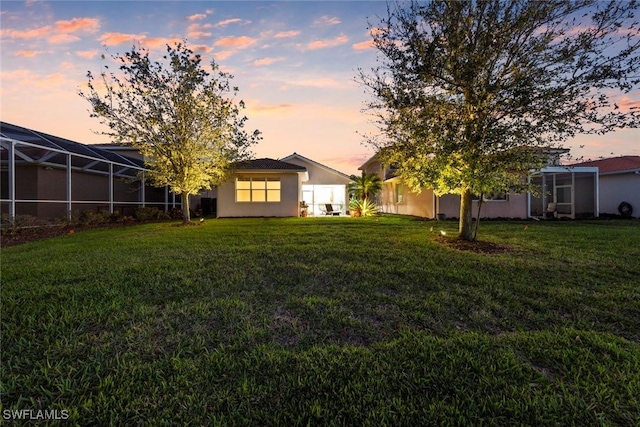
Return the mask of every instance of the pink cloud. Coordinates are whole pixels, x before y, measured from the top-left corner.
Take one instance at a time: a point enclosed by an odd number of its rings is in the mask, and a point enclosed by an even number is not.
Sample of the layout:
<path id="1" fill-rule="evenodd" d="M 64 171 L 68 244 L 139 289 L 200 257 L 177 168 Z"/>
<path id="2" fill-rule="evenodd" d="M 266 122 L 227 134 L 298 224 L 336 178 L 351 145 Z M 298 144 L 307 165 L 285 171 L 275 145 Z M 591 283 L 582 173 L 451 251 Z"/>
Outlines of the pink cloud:
<path id="1" fill-rule="evenodd" d="M 246 103 L 248 112 L 256 114 L 264 113 L 281 113 L 290 110 L 295 107 L 293 104 L 285 104 L 263 105 L 259 100 L 246 100 Z"/>
<path id="2" fill-rule="evenodd" d="M 199 54 L 205 54 L 210 53 L 213 49 L 213 48 L 207 45 L 191 45 L 190 48 L 192 50 L 196 53 Z"/>
<path id="3" fill-rule="evenodd" d="M 97 50 L 90 50 L 86 51 L 77 51 L 76 54 L 78 56 L 87 59 L 92 59 L 96 57 L 98 55 L 99 51 Z"/>
<path id="4" fill-rule="evenodd" d="M 21 50 L 23 51 L 18 51 L 14 53 L 14 55 L 19 57 L 28 58 L 38 56 L 38 55 L 47 53 L 46 51 L 30 50 Z"/>
<path id="5" fill-rule="evenodd" d="M 624 96 L 617 101 L 616 104 L 622 112 L 630 112 L 632 108 L 635 109 L 640 109 L 640 100 L 636 99 L 632 99 L 628 97 Z"/>
<path id="6" fill-rule="evenodd" d="M 99 39 L 101 43 L 107 46 L 112 46 L 124 43 L 131 43 L 137 41 L 141 41 L 145 39 L 147 35 L 141 34 L 132 34 L 122 33 L 110 32 L 102 35 Z"/>
<path id="7" fill-rule="evenodd" d="M 183 41 L 179 38 L 146 38 L 140 41 L 142 45 L 148 48 L 152 48 L 163 47 L 167 45 L 173 46 Z"/>
<path id="8" fill-rule="evenodd" d="M 324 26 L 325 25 L 336 25 L 341 23 L 340 19 L 336 17 L 334 17 L 327 15 L 325 15 L 314 21 L 314 25 L 320 26 L 320 25 Z"/>
<path id="9" fill-rule="evenodd" d="M 273 63 L 282 61 L 285 58 L 273 58 L 267 57 L 265 58 L 264 58 L 253 61 L 253 65 L 256 66 L 265 66 L 273 64 Z"/>
<path id="10" fill-rule="evenodd" d="M 212 33 L 205 31 L 213 26 L 210 24 L 205 24 L 203 25 L 195 23 L 190 25 L 187 29 L 187 37 L 189 38 L 196 39 L 210 37 Z"/>
<path id="11" fill-rule="evenodd" d="M 366 41 L 365 41 L 353 44 L 352 47 L 355 50 L 364 50 L 373 48 L 374 46 L 373 40 L 368 40 Z"/>
<path id="12" fill-rule="evenodd" d="M 200 20 L 205 19 L 206 19 L 208 15 L 210 15 L 215 11 L 211 9 L 210 10 L 206 10 L 205 13 L 194 14 L 187 17 L 186 19 L 191 22 Z"/>
<path id="13" fill-rule="evenodd" d="M 251 21 L 243 21 L 242 19 L 238 18 L 231 18 L 233 19 L 228 19 L 221 21 L 214 25 L 217 27 L 221 27 L 234 23 L 243 23 L 248 24 L 246 23 L 251 23 Z"/>
<path id="14" fill-rule="evenodd" d="M 68 43 L 78 41 L 80 40 L 80 38 L 76 36 L 67 34 L 59 34 L 49 37 L 48 41 L 53 44 Z"/>
<path id="15" fill-rule="evenodd" d="M 94 18 L 74 18 L 68 21 L 60 20 L 55 23 L 56 31 L 64 33 L 71 33 L 75 32 L 82 31 L 93 33 L 99 30 L 100 26 L 99 20 Z"/>
<path id="16" fill-rule="evenodd" d="M 6 29 L 0 30 L 0 36 L 15 39 L 31 39 L 38 38 L 49 35 L 51 32 L 51 26 L 46 26 L 42 27 L 24 31 L 18 30 Z"/>
<path id="17" fill-rule="evenodd" d="M 300 33 L 301 32 L 296 30 L 293 30 L 289 31 L 285 31 L 279 32 L 274 35 L 274 38 L 289 38 L 298 36 Z"/>
<path id="18" fill-rule="evenodd" d="M 236 52 L 230 51 L 220 51 L 213 54 L 216 61 L 221 61 L 226 59 L 233 55 Z"/>
<path id="19" fill-rule="evenodd" d="M 315 50 L 327 48 L 335 47 L 348 42 L 348 37 L 342 34 L 332 39 L 318 40 L 308 43 L 304 48 L 307 50 Z"/>
<path id="20" fill-rule="evenodd" d="M 218 40 L 214 43 L 214 46 L 220 46 L 230 48 L 243 49 L 247 48 L 251 46 L 257 42 L 257 40 L 253 38 L 245 36 L 233 37 L 235 36 L 228 36 L 230 37 L 225 37 Z"/>

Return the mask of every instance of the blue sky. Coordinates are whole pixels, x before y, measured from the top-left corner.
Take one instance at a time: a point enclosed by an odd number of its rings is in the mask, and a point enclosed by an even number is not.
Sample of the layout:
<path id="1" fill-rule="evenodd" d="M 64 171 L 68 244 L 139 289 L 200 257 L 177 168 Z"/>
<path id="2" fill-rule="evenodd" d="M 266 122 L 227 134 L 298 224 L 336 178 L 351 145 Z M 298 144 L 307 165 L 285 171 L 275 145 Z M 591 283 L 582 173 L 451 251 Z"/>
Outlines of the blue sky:
<path id="1" fill-rule="evenodd" d="M 257 157 L 280 158 L 296 152 L 351 175 L 372 153 L 372 149 L 364 144 L 362 134 L 375 131 L 369 116 L 361 112 L 368 95 L 355 80 L 358 68 L 368 70 L 375 65 L 376 52 L 371 45 L 367 22 L 378 23 L 377 16 L 386 16 L 386 2 L 353 1 L 349 2 L 273 2 L 67 1 L 1 1 L 1 67 L 0 116 L 2 120 L 85 143 L 110 142 L 92 132 L 101 128 L 97 120 L 89 118 L 88 103 L 76 94 L 85 83 L 87 71 L 100 72 L 102 53 L 124 53 L 136 42 L 159 54 L 166 44 L 183 39 L 207 60 L 213 57 L 222 68 L 236 76 L 231 83 L 240 89 L 239 98 L 246 102 L 247 129 L 261 129 L 264 139 L 253 149 Z M 589 157 L 630 154 L 640 155 L 639 130 L 626 130 L 603 136 L 582 136 L 566 145 L 574 149 L 574 154 Z M 640 94 L 636 91 L 624 101 L 633 104 L 640 102 Z"/>

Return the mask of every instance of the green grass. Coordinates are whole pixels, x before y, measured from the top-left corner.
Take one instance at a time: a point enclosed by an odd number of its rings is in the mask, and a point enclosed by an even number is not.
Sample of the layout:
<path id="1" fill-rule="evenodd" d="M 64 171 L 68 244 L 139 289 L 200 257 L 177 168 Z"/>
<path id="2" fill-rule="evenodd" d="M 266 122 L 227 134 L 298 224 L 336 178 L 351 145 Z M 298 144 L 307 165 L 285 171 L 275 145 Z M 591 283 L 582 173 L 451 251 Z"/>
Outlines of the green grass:
<path id="1" fill-rule="evenodd" d="M 458 224 L 387 216 L 378 218 L 222 219 L 187 228 L 172 223 L 150 224 L 120 229 L 90 231 L 1 249 L 2 356 L 1 409 L 66 409 L 76 425 L 537 425 L 637 425 L 640 413 L 640 221 L 544 222 L 485 222 L 481 227 L 480 238 L 512 248 L 511 253 L 485 254 L 450 249 L 432 238 L 441 228 L 454 235 Z"/>

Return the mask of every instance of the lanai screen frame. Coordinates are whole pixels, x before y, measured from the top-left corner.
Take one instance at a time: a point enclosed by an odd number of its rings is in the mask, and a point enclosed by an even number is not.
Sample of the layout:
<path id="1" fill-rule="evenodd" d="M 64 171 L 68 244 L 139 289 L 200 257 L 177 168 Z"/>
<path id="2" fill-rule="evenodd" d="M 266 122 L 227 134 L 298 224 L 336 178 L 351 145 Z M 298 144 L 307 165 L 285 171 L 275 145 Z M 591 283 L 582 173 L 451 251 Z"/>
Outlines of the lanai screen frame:
<path id="1" fill-rule="evenodd" d="M 108 205 L 110 214 L 114 212 L 114 205 L 127 205 L 144 207 L 148 204 L 158 205 L 163 204 L 166 211 L 171 207 L 182 207 L 182 200 L 176 203 L 176 195 L 170 192 L 168 187 L 164 187 L 164 203 L 147 201 L 145 190 L 146 185 L 145 174 L 149 169 L 122 155 L 75 142 L 40 133 L 29 129 L 2 122 L 2 132 L 0 136 L 0 148 L 7 153 L 8 198 L 1 198 L 0 203 L 8 204 L 10 221 L 14 220 L 16 216 L 16 203 L 51 203 L 66 204 L 66 219 L 71 219 L 74 204 L 79 205 Z M 16 199 L 16 156 L 28 164 L 63 169 L 62 164 L 49 162 L 47 160 L 60 155 L 65 156 L 66 183 L 66 199 Z M 72 170 L 92 174 L 108 175 L 108 200 L 77 200 L 73 198 L 72 187 Z M 140 177 L 141 192 L 137 201 L 129 201 L 115 200 L 114 187 L 114 179 L 119 178 L 132 178 L 127 172 L 135 171 Z M 48 151 L 52 155 L 42 156 L 46 160 L 32 158 L 19 150 L 21 146 Z M 13 128 L 14 132 L 23 132 L 38 142 L 29 142 L 9 137 Z M 73 167 L 74 158 L 90 162 L 85 167 Z M 57 140 L 81 152 L 71 152 L 55 142 Z M 90 168 L 100 165 L 103 170 L 106 166 L 107 172 Z"/>
<path id="2" fill-rule="evenodd" d="M 576 203 L 575 182 L 576 174 L 588 174 L 593 175 L 594 186 L 593 190 L 594 198 L 594 217 L 599 217 L 600 202 L 599 175 L 599 167 L 564 166 L 550 166 L 531 172 L 528 177 L 529 183 L 536 177 L 541 177 L 544 187 L 548 175 L 554 180 L 555 175 L 564 174 L 570 174 L 571 178 L 571 213 L 567 215 L 562 214 L 559 216 L 567 217 L 575 219 L 576 215 Z M 541 188 L 542 192 L 541 196 L 542 202 L 542 209 L 545 209 L 549 202 L 558 203 L 553 194 L 546 194 L 546 188 Z M 530 191 L 527 195 L 527 209 L 529 218 L 538 218 L 540 215 L 534 215 L 532 211 L 532 195 Z M 544 211 L 541 215 L 544 216 Z"/>

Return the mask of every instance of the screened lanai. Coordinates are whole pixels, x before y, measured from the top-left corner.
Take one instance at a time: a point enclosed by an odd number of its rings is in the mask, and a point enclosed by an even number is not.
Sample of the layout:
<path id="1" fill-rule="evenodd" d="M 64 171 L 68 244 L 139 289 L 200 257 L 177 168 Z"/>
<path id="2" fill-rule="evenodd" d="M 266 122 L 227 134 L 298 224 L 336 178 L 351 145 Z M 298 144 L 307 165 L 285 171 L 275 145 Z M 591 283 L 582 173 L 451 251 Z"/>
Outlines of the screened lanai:
<path id="1" fill-rule="evenodd" d="M 57 218 L 64 217 L 71 219 L 74 214 L 88 210 L 113 212 L 118 211 L 123 215 L 132 215 L 140 207 L 157 207 L 163 210 L 181 206 L 180 198 L 169 191 L 169 187 L 155 188 L 145 180 L 145 168 L 142 160 L 127 157 L 105 149 L 79 143 L 0 121 L 0 202 L 2 215 L 14 218 L 19 215 L 29 215 L 41 218 Z"/>
<path id="2" fill-rule="evenodd" d="M 529 178 L 537 191 L 529 194 L 529 216 L 536 218 L 586 218 L 599 216 L 599 182 L 598 167 L 553 166 L 544 168 L 531 174 Z"/>

